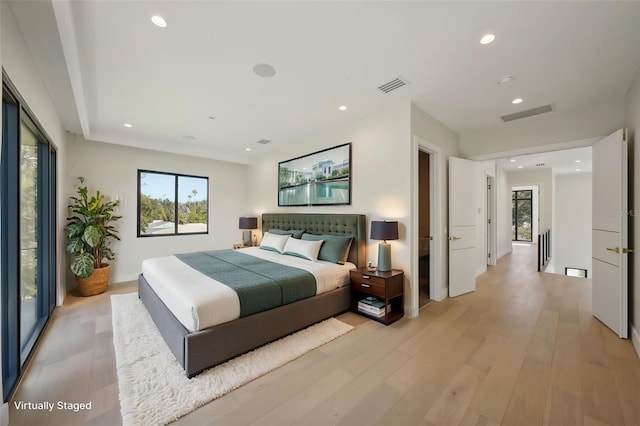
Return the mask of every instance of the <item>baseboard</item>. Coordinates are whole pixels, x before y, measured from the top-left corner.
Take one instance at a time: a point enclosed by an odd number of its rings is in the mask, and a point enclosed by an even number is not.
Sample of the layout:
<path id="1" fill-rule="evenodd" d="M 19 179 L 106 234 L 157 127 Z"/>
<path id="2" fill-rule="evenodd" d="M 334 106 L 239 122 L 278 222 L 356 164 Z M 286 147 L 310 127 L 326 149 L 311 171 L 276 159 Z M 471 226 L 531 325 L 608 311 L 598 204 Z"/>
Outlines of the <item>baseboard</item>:
<path id="1" fill-rule="evenodd" d="M 481 275 L 487 271 L 487 265 L 485 265 L 481 267 L 477 269 L 476 268 L 475 274 L 475 278 L 479 277 Z"/>
<path id="2" fill-rule="evenodd" d="M 116 284 L 128 282 L 133 281 L 137 281 L 138 275 L 140 274 L 136 273 L 131 273 L 133 274 L 126 274 L 112 275 L 110 282 L 112 284 Z"/>
<path id="3" fill-rule="evenodd" d="M 436 298 L 433 300 L 440 301 L 441 301 L 448 297 L 449 293 L 449 288 L 448 286 L 446 287 L 440 290 L 440 291 Z"/>
<path id="4" fill-rule="evenodd" d="M 511 250 L 505 250 L 503 251 L 498 253 L 497 259 L 499 259 L 506 255 L 511 253 L 513 251 Z"/>
<path id="5" fill-rule="evenodd" d="M 640 333 L 633 326 L 633 324 L 630 324 L 631 332 L 631 339 L 634 347 L 639 358 L 640 358 Z"/>

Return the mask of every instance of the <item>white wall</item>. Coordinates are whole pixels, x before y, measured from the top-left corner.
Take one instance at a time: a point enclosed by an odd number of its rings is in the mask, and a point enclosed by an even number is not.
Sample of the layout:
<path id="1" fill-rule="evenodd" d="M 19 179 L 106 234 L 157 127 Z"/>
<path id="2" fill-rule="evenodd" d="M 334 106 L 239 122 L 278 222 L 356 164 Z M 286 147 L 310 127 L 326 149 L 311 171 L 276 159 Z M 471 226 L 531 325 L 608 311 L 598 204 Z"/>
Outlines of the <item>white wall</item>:
<path id="1" fill-rule="evenodd" d="M 569 175 L 555 175 L 553 234 L 554 243 L 551 262 L 545 271 L 564 274 L 564 267 L 570 267 L 586 269 L 591 278 L 592 255 L 592 173 L 587 173 Z"/>
<path id="2" fill-rule="evenodd" d="M 512 201 L 511 188 L 508 179 L 508 174 L 502 166 L 497 166 L 496 187 L 497 209 L 496 214 L 497 226 L 497 258 L 500 258 L 512 251 L 512 234 L 511 230 L 512 224 Z"/>
<path id="3" fill-rule="evenodd" d="M 629 166 L 630 180 L 629 184 L 630 198 L 629 209 L 634 212 L 630 219 L 630 226 L 631 232 L 629 246 L 637 250 L 640 239 L 640 221 L 638 212 L 640 211 L 640 197 L 637 193 L 640 188 L 640 150 L 637 145 L 637 139 L 640 134 L 640 70 L 639 70 L 627 95 L 626 104 L 626 126 L 629 130 L 631 148 Z M 631 329 L 632 339 L 637 352 L 640 356 L 640 256 L 634 255 L 631 262 L 629 279 L 630 287 L 630 310 L 629 315 L 631 322 Z"/>
<path id="4" fill-rule="evenodd" d="M 110 199 L 119 199 L 121 203 L 118 213 L 124 217 L 117 224 L 121 241 L 116 241 L 112 247 L 117 256 L 112 264 L 111 283 L 134 280 L 140 272 L 140 264 L 143 259 L 203 249 L 226 249 L 241 241 L 242 231 L 238 229 L 238 218 L 249 213 L 248 204 L 248 166 L 218 161 L 126 147 L 117 145 L 86 141 L 81 136 L 70 135 L 68 139 L 67 160 L 69 167 L 64 175 L 65 191 L 65 201 L 76 192 L 80 176 L 85 177 L 84 185 L 91 191 L 98 190 Z M 195 175 L 209 178 L 209 233 L 205 235 L 190 235 L 137 238 L 137 173 L 138 169 Z M 73 275 L 69 274 L 68 290 L 74 288 Z M 271 182 L 276 183 L 275 176 Z"/>
<path id="5" fill-rule="evenodd" d="M 527 186 L 538 185 L 539 191 L 539 231 L 542 232 L 548 228 L 552 229 L 553 183 L 553 177 L 551 168 L 544 168 L 530 171 L 513 171 L 508 173 L 508 180 L 510 188 L 517 186 Z M 508 223 L 511 224 L 511 218 Z"/>
<path id="6" fill-rule="evenodd" d="M 393 219 L 399 221 L 399 240 L 392 241 L 392 267 L 405 270 L 405 307 L 407 316 L 417 315 L 417 300 L 413 295 L 417 287 L 417 276 L 413 287 L 411 248 L 416 238 L 412 230 L 413 186 L 413 169 L 412 162 L 417 153 L 413 153 L 412 129 L 426 140 L 447 147 L 453 139 L 455 147 L 452 151 L 457 151 L 457 136 L 452 132 L 408 102 L 399 102 L 378 113 L 333 128 L 320 130 L 295 141 L 282 141 L 251 168 L 250 186 L 252 213 L 258 215 L 265 212 L 296 212 L 343 213 L 366 214 L 369 227 L 372 220 Z M 278 162 L 348 142 L 352 142 L 352 204 L 347 206 L 323 207 L 277 207 L 277 168 Z M 373 264 L 377 263 L 377 241 L 369 241 L 367 245 L 367 257 Z M 448 147 L 445 154 L 450 152 Z"/>

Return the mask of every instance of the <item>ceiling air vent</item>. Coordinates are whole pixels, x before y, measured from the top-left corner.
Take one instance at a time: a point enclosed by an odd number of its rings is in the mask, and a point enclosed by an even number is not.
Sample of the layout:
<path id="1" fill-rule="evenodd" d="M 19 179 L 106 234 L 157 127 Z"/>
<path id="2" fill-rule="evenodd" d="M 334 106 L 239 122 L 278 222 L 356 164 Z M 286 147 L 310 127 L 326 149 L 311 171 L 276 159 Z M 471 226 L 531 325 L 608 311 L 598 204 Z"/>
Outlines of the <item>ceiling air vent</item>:
<path id="1" fill-rule="evenodd" d="M 379 86 L 378 85 L 378 89 L 385 93 L 388 93 L 399 88 L 408 84 L 408 83 L 405 79 L 401 77 L 398 77 L 390 81 Z"/>
<path id="2" fill-rule="evenodd" d="M 262 139 L 258 141 L 257 142 L 257 143 L 265 145 L 270 143 L 272 141 L 270 140 Z"/>
<path id="3" fill-rule="evenodd" d="M 501 119 L 505 122 L 507 122 L 532 116 L 541 114 L 553 111 L 553 105 L 549 104 L 531 109 L 507 115 L 501 116 Z"/>

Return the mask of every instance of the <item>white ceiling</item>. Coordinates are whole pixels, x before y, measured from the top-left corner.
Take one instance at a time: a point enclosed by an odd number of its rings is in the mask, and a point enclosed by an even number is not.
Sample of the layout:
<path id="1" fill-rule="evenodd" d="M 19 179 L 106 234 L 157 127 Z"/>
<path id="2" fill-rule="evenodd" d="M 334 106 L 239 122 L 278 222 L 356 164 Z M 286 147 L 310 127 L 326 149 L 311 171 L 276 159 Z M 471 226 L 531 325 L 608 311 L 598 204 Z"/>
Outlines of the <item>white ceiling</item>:
<path id="1" fill-rule="evenodd" d="M 528 171 L 544 168 L 552 169 L 552 173 L 558 175 L 584 173 L 592 173 L 592 148 L 589 146 L 580 148 L 542 153 L 508 157 L 499 161 L 500 165 L 509 172 Z"/>
<path id="2" fill-rule="evenodd" d="M 248 163 L 276 145 L 302 139 L 305 135 L 371 114 L 394 102 L 410 100 L 460 135 L 504 126 L 499 116 L 551 103 L 560 112 L 580 111 L 595 104 L 622 103 L 640 63 L 640 2 L 340 2 L 86 1 L 40 1 L 11 1 L 12 9 L 67 130 L 85 135 L 87 139 Z M 411 84 L 385 95 L 376 87 L 398 76 L 404 77 Z M 251 71 L 259 62 L 273 65 L 278 73 L 272 78 L 261 78 Z M 152 25 L 150 16 L 160 13 L 169 23 L 165 30 Z M 490 45 L 479 44 L 482 34 L 493 32 L 497 39 Z M 516 77 L 510 84 L 498 85 L 497 80 L 506 73 Z M 521 105 L 510 104 L 515 96 L 525 99 Z M 257 145 L 259 139 L 273 140 L 271 145 Z M 339 104 L 348 106 L 348 111 L 338 111 Z"/>

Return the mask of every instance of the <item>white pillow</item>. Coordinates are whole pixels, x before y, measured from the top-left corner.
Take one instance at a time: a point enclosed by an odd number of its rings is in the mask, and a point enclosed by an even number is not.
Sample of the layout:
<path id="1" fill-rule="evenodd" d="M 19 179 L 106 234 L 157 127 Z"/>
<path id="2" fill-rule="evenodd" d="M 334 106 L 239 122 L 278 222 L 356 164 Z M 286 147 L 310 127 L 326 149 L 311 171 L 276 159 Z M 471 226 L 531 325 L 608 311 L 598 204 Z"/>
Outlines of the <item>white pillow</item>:
<path id="1" fill-rule="evenodd" d="M 285 246 L 287 242 L 290 238 L 290 235 L 279 235 L 265 232 L 262 239 L 260 246 L 261 249 L 273 251 L 280 253 L 282 253 Z"/>
<path id="2" fill-rule="evenodd" d="M 313 261 L 317 261 L 319 251 L 323 242 L 322 240 L 313 241 L 294 239 L 296 238 L 290 238 L 287 242 L 282 253 L 282 254 L 296 256 Z"/>

